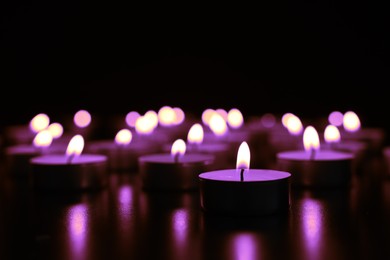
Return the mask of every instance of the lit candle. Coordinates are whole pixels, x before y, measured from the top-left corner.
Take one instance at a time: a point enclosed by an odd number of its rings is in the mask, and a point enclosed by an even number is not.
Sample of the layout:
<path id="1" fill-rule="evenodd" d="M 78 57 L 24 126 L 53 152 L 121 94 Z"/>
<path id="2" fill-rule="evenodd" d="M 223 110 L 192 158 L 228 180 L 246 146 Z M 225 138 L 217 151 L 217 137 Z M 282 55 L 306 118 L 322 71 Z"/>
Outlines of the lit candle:
<path id="1" fill-rule="evenodd" d="M 124 128 L 124 129 L 119 130 L 115 136 L 114 140 L 101 140 L 91 141 L 85 146 L 85 151 L 92 154 L 102 154 L 107 156 L 108 164 L 108 169 L 116 171 L 127 171 L 136 172 L 138 169 L 138 157 L 147 154 L 157 152 L 154 146 L 151 145 L 147 142 L 138 142 L 133 140 L 133 136 L 132 132 L 128 129 Z"/>
<path id="2" fill-rule="evenodd" d="M 214 156 L 209 154 L 193 153 L 190 154 L 186 153 L 186 143 L 181 139 L 177 139 L 172 143 L 171 153 L 162 153 L 139 156 L 139 169 L 142 181 L 143 188 L 147 190 L 198 190 L 198 174 L 212 167 L 214 160 Z"/>
<path id="3" fill-rule="evenodd" d="M 316 129 L 312 126 L 307 126 L 304 131 L 303 136 L 303 140 L 304 150 L 299 150 L 285 151 L 277 153 L 277 169 L 291 172 L 292 176 L 292 186 L 312 187 L 326 187 L 349 186 L 351 178 L 353 153 L 351 153 L 328 150 L 321 150 L 319 137 Z"/>
<path id="4" fill-rule="evenodd" d="M 267 215 L 286 212 L 290 209 L 290 178 L 291 174 L 288 172 L 269 169 L 250 169 L 250 151 L 247 142 L 242 142 L 238 149 L 237 158 L 236 169 L 226 169 L 204 172 L 199 174 L 200 186 L 200 199 L 201 207 L 206 213 L 228 215 Z"/>
<path id="5" fill-rule="evenodd" d="M 52 143 L 53 138 L 49 130 L 45 129 L 37 133 L 34 138 L 31 145 L 23 144 L 15 145 L 6 147 L 5 152 L 5 160 L 6 172 L 13 177 L 28 177 L 30 170 L 30 159 L 36 156 L 38 156 L 49 152 L 49 147 Z"/>
<path id="6" fill-rule="evenodd" d="M 75 135 L 70 141 L 67 147 L 65 154 L 52 154 L 35 157 L 30 160 L 32 183 L 35 189 L 58 191 L 71 190 L 94 190 L 102 188 L 106 186 L 108 181 L 107 168 L 107 158 L 105 155 L 91 154 L 81 154 L 84 147 L 84 138 L 80 135 Z"/>

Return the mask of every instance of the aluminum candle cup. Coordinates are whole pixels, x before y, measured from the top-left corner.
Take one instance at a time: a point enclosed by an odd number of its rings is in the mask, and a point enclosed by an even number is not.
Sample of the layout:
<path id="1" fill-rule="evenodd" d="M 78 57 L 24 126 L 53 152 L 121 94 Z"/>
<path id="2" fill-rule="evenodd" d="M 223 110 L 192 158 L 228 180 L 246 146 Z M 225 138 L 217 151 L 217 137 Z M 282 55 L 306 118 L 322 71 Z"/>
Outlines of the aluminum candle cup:
<path id="1" fill-rule="evenodd" d="M 246 169 L 241 173 L 241 169 L 227 169 L 205 172 L 199 174 L 200 188 L 200 195 L 201 207 L 206 213 L 226 215 L 240 215 L 244 216 L 255 215 L 267 215 L 288 212 L 290 205 L 290 173 L 282 171 L 261 169 Z"/>
<path id="2" fill-rule="evenodd" d="M 142 181 L 142 185 L 145 190 L 198 190 L 199 186 L 198 179 L 198 175 L 212 167 L 214 160 L 214 155 L 200 154 L 190 153 L 192 154 L 184 154 L 177 160 L 170 154 L 158 154 L 144 155 L 139 157 L 139 169 Z"/>
<path id="3" fill-rule="evenodd" d="M 277 155 L 277 169 L 290 172 L 292 176 L 291 181 L 291 186 L 314 187 L 338 187 L 347 186 L 350 184 L 351 180 L 353 154 L 344 152 L 318 150 L 313 159 L 307 151 L 291 151 L 279 152 Z"/>
<path id="4" fill-rule="evenodd" d="M 30 160 L 31 165 L 32 181 L 33 187 L 40 190 L 62 191 L 67 190 L 91 190 L 100 189 L 106 186 L 108 181 L 107 168 L 107 156 L 101 155 L 83 154 L 73 158 L 69 163 L 69 156 L 54 154 L 52 155 L 46 155 L 35 157 Z"/>

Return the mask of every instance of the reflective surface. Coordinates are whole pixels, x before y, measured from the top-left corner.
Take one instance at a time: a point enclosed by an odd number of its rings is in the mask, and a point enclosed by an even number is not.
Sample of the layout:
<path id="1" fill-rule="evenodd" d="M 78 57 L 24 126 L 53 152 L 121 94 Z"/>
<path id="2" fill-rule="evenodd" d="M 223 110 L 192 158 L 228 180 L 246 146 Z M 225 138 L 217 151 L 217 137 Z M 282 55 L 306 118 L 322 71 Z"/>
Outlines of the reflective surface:
<path id="1" fill-rule="evenodd" d="M 141 189 L 139 173 L 110 173 L 109 185 L 105 190 L 89 193 L 60 194 L 34 191 L 26 182 L 20 179 L 12 179 L 2 172 L 1 179 L 0 214 L 0 259 L 197 259 L 375 259 L 390 259 L 390 248 L 388 244 L 390 233 L 390 184 L 383 161 L 379 158 L 373 157 L 361 164 L 358 172 L 354 175 L 352 184 L 349 188 L 326 190 L 292 189 L 291 194 L 291 210 L 285 215 L 277 215 L 262 217 L 234 217 L 206 215 L 200 210 L 199 192 L 146 192 Z"/>

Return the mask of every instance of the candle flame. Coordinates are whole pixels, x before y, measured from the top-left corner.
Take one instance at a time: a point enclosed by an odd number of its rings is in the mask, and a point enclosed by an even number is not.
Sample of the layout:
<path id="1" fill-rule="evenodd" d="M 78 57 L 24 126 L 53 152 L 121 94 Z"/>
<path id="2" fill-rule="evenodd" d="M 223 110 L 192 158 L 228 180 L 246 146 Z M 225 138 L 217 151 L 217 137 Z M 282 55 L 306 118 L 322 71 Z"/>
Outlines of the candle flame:
<path id="1" fill-rule="evenodd" d="M 281 119 L 282 125 L 287 128 L 287 122 L 289 119 L 291 117 L 296 116 L 294 114 L 290 113 L 287 113 L 283 114 L 283 115 Z"/>
<path id="2" fill-rule="evenodd" d="M 176 120 L 176 114 L 172 107 L 168 106 L 164 106 L 159 109 L 158 114 L 157 112 L 159 124 L 165 126 L 169 126 L 174 125 L 174 124 Z"/>
<path id="3" fill-rule="evenodd" d="M 239 128 L 243 125 L 244 121 L 243 115 L 242 114 L 240 110 L 236 108 L 231 108 L 233 109 L 230 109 L 227 115 L 227 122 L 230 127 L 234 129 L 238 129 Z"/>
<path id="4" fill-rule="evenodd" d="M 249 169 L 250 161 L 250 150 L 248 145 L 245 141 L 241 143 L 238 150 L 237 157 L 236 168 L 239 169 Z"/>
<path id="5" fill-rule="evenodd" d="M 330 113 L 328 117 L 328 122 L 333 125 L 337 126 L 341 126 L 343 123 L 343 119 L 344 115 L 339 111 L 334 111 Z"/>
<path id="6" fill-rule="evenodd" d="M 37 133 L 42 130 L 47 128 L 49 124 L 50 120 L 49 116 L 47 114 L 43 113 L 40 113 L 36 115 L 30 120 L 29 126 L 31 130 L 35 133 Z"/>
<path id="7" fill-rule="evenodd" d="M 204 134 L 203 128 L 200 123 L 196 123 L 192 125 L 188 133 L 187 138 L 188 143 L 194 143 L 198 144 L 203 142 Z"/>
<path id="8" fill-rule="evenodd" d="M 46 130 L 42 130 L 36 134 L 33 140 L 33 145 L 36 147 L 47 147 L 51 145 L 53 138 L 49 130 L 45 129 Z"/>
<path id="9" fill-rule="evenodd" d="M 74 136 L 73 136 L 69 143 L 67 148 L 66 153 L 69 156 L 77 156 L 81 154 L 83 149 L 84 149 L 84 139 L 81 134 L 80 136 L 79 134 Z"/>
<path id="10" fill-rule="evenodd" d="M 130 130 L 128 129 L 122 129 L 116 134 L 115 139 L 115 143 L 119 145 L 128 145 L 132 140 L 132 134 Z"/>
<path id="11" fill-rule="evenodd" d="M 204 125 L 208 126 L 211 118 L 212 116 L 215 112 L 213 109 L 209 108 L 210 109 L 205 109 L 202 113 L 202 114 L 201 118 Z"/>
<path id="12" fill-rule="evenodd" d="M 51 134 L 54 139 L 57 139 L 62 136 L 63 132 L 63 128 L 61 124 L 56 122 L 54 122 L 49 125 L 47 129 Z"/>
<path id="13" fill-rule="evenodd" d="M 307 126 L 304 131 L 303 136 L 303 141 L 304 147 L 306 151 L 319 150 L 320 146 L 320 143 L 318 134 L 316 130 L 313 126 Z"/>
<path id="14" fill-rule="evenodd" d="M 356 113 L 352 111 L 348 111 L 344 114 L 343 121 L 343 126 L 345 130 L 351 132 L 355 132 L 359 130 L 361 126 L 360 120 Z"/>
<path id="15" fill-rule="evenodd" d="M 174 124 L 177 125 L 182 124 L 180 123 L 184 122 L 185 118 L 185 114 L 183 110 L 182 109 L 178 107 L 174 107 L 173 110 L 174 111 L 176 116 L 175 115 L 175 119 Z"/>
<path id="16" fill-rule="evenodd" d="M 227 130 L 227 124 L 223 117 L 218 113 L 213 113 L 213 114 L 210 119 L 209 124 L 209 126 L 213 133 L 217 136 L 222 136 L 226 134 Z"/>
<path id="17" fill-rule="evenodd" d="M 334 125 L 327 125 L 324 132 L 324 140 L 328 143 L 335 143 L 340 141 L 340 132 L 338 128 Z"/>
<path id="18" fill-rule="evenodd" d="M 142 116 L 138 117 L 135 123 L 135 128 L 136 132 L 143 135 L 147 135 L 151 134 L 154 130 L 156 126 L 156 125 L 152 117 L 151 117 Z"/>
<path id="19" fill-rule="evenodd" d="M 78 110 L 74 115 L 73 120 L 76 126 L 82 128 L 84 128 L 88 126 L 91 122 L 91 114 L 86 110 Z"/>
<path id="20" fill-rule="evenodd" d="M 224 120 L 227 121 L 228 113 L 225 109 L 219 108 L 214 111 L 221 115 Z"/>
<path id="21" fill-rule="evenodd" d="M 129 111 L 131 112 L 127 113 L 125 120 L 127 125 L 130 127 L 135 127 L 136 121 L 140 116 L 140 114 L 136 111 Z"/>
<path id="22" fill-rule="evenodd" d="M 301 121 L 298 116 L 292 115 L 286 119 L 286 128 L 288 129 L 289 133 L 293 135 L 297 135 L 301 134 L 303 130 L 303 126 Z"/>
<path id="23" fill-rule="evenodd" d="M 172 145 L 171 150 L 171 154 L 173 157 L 180 156 L 184 155 L 186 151 L 186 145 L 183 139 L 178 139 L 177 140 L 176 139 Z"/>

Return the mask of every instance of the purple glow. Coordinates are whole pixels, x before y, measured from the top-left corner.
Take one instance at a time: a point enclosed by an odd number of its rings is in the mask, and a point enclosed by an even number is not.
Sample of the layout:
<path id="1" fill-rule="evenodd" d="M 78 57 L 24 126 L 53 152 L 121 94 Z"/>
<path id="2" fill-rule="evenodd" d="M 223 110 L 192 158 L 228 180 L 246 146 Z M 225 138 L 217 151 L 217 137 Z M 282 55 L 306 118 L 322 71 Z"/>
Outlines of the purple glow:
<path id="1" fill-rule="evenodd" d="M 184 244 L 187 238 L 189 226 L 189 215 L 187 210 L 183 209 L 178 209 L 173 212 L 172 220 L 173 232 L 175 238 L 175 242 L 179 245 L 180 245 Z"/>
<path id="2" fill-rule="evenodd" d="M 130 111 L 126 116 L 125 120 L 127 125 L 130 127 L 134 128 L 136 123 L 136 121 L 140 116 L 140 114 L 138 112 L 134 111 Z"/>
<path id="3" fill-rule="evenodd" d="M 69 209 L 67 217 L 68 223 L 68 227 L 70 242 L 70 251 L 72 255 L 72 259 L 80 259 L 84 258 L 84 250 L 86 247 L 86 241 L 88 230 L 88 214 L 86 205 L 82 204 L 79 204 L 74 206 Z"/>
<path id="4" fill-rule="evenodd" d="M 330 113 L 328 117 L 328 120 L 331 125 L 340 126 L 343 124 L 343 117 L 344 117 L 343 113 L 342 113 L 338 111 L 334 111 Z"/>
<path id="5" fill-rule="evenodd" d="M 82 128 L 84 128 L 88 126 L 91 122 L 91 115 L 88 111 L 84 110 L 80 110 L 76 112 L 73 119 L 76 126 Z"/>
<path id="6" fill-rule="evenodd" d="M 303 232 L 305 240 L 305 244 L 309 252 L 309 253 L 313 254 L 317 253 L 319 248 L 322 232 L 321 228 L 322 228 L 322 211 L 320 203 L 312 199 L 307 198 L 303 202 L 302 209 L 303 219 Z"/>
<path id="7" fill-rule="evenodd" d="M 258 252 L 258 245 L 256 237 L 252 234 L 248 233 L 242 233 L 235 235 L 233 239 L 233 243 L 232 247 L 234 251 L 233 253 L 234 257 L 234 259 L 240 260 L 255 259 L 260 259 L 257 250 Z"/>
<path id="8" fill-rule="evenodd" d="M 269 128 L 270 128 L 274 126 L 276 122 L 276 119 L 274 115 L 270 113 L 268 113 L 264 114 L 261 118 L 261 123 L 264 127 Z"/>
<path id="9" fill-rule="evenodd" d="M 127 185 L 120 187 L 118 193 L 119 207 L 121 220 L 121 224 L 123 228 L 127 228 L 128 226 L 132 211 L 133 191 L 131 186 Z"/>

